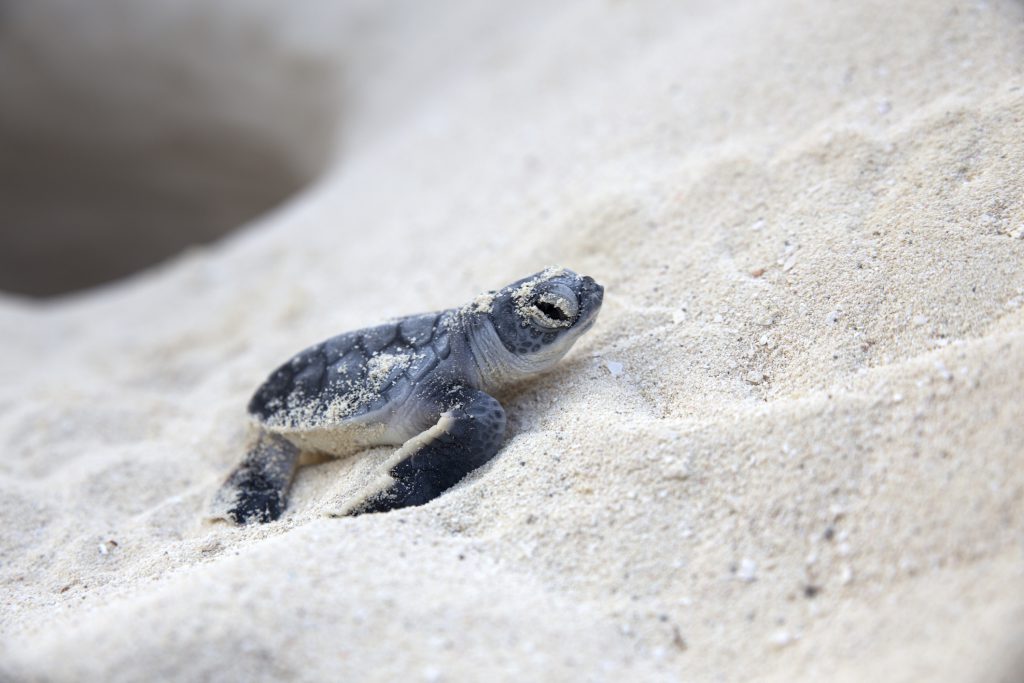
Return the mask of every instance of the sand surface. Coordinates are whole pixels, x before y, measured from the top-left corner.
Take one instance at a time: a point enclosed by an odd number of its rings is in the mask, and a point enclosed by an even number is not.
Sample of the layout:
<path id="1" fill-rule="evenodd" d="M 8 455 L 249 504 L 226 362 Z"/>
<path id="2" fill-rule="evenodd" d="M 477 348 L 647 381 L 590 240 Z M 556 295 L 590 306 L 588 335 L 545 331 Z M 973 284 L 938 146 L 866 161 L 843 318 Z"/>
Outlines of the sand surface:
<path id="1" fill-rule="evenodd" d="M 296 3 L 288 40 L 323 47 L 345 82 L 333 163 L 308 190 L 228 239 L 119 284 L 54 303 L 0 300 L 0 677 L 16 680 L 996 681 L 1018 680 L 1024 616 L 1024 5 L 1010 0 L 877 2 L 763 1 L 367 5 L 354 14 Z M 203 506 L 245 447 L 245 401 L 265 375 L 293 352 L 324 337 L 400 314 L 450 307 L 555 262 L 594 277 L 608 290 L 600 320 L 556 370 L 504 393 L 510 432 L 497 459 L 425 508 L 345 520 L 324 516 L 391 451 L 303 468 L 282 521 L 244 530 L 202 522 Z"/>

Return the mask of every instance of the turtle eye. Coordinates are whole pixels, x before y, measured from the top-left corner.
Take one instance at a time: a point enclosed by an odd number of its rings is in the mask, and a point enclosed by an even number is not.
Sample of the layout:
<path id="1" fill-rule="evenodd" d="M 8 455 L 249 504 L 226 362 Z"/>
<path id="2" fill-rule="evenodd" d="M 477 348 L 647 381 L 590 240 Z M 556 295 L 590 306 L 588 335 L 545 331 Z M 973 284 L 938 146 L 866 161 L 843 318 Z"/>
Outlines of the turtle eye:
<path id="1" fill-rule="evenodd" d="M 550 328 L 569 327 L 575 319 L 578 311 L 578 305 L 575 299 L 559 294 L 548 292 L 540 295 L 533 305 L 534 317 L 540 325 Z"/>
<path id="2" fill-rule="evenodd" d="M 553 320 L 560 322 L 565 322 L 569 320 L 569 317 L 565 310 L 557 304 L 545 301 L 540 301 L 536 304 L 536 308 L 542 313 Z"/>

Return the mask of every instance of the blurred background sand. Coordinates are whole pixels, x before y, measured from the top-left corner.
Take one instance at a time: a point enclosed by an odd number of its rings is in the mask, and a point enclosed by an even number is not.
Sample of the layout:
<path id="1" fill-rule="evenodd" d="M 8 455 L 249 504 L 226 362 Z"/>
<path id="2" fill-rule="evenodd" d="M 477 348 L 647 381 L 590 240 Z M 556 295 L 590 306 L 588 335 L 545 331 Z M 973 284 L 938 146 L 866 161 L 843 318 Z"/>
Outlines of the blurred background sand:
<path id="1" fill-rule="evenodd" d="M 1024 6 L 1012 0 L 829 3 L 800 1 L 484 3 L 44 0 L 0 3 L 0 146 L 0 354 L 0 675 L 15 680 L 657 680 L 1016 681 L 1024 629 Z M 246 399 L 271 368 L 308 343 L 392 316 L 455 305 L 554 262 L 593 276 L 608 289 L 599 323 L 555 371 L 504 394 L 510 433 L 498 458 L 426 507 L 344 520 L 322 516 L 344 490 L 389 455 L 387 448 L 301 470 L 283 521 L 245 530 L 201 522 L 203 505 L 244 448 Z"/>

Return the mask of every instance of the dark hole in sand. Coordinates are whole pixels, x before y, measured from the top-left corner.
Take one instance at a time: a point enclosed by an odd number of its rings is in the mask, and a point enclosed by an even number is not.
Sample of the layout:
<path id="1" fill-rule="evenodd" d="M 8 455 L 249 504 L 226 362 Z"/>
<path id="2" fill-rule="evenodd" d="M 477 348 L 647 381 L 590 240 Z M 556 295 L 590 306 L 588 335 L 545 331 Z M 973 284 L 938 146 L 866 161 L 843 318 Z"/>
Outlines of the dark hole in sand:
<path id="1" fill-rule="evenodd" d="M 11 3 L 0 0 L 0 290 L 39 297 L 58 295 L 118 279 L 166 259 L 191 245 L 211 242 L 283 202 L 315 178 L 328 158 L 335 105 L 333 61 L 301 54 L 274 39 L 274 16 L 237 17 L 235 21 L 216 21 L 211 5 L 161 3 L 159 12 L 146 3 L 57 0 Z"/>

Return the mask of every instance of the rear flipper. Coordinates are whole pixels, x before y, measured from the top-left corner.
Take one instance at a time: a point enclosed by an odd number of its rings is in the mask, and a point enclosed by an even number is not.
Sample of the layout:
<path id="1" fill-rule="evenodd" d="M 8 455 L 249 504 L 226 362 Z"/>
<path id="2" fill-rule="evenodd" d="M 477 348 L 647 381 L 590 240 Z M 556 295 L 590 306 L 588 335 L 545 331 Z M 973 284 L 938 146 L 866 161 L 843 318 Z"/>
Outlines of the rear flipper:
<path id="1" fill-rule="evenodd" d="M 261 431 L 256 443 L 249 451 L 243 462 L 232 472 L 214 497 L 209 517 L 215 519 L 225 519 L 240 525 L 255 522 L 263 523 L 278 519 L 286 507 L 286 496 L 296 468 L 299 454 L 298 448 L 281 436 Z"/>
<path id="2" fill-rule="evenodd" d="M 344 506 L 338 514 L 353 516 L 425 504 L 456 484 L 470 472 L 489 461 L 498 450 L 505 428 L 505 413 L 498 401 L 482 391 L 461 389 L 448 396 L 448 407 L 434 426 L 405 443 L 385 465 L 387 472 L 375 485 Z"/>

